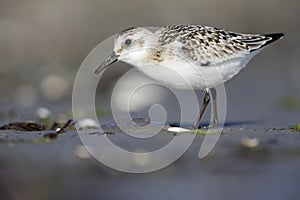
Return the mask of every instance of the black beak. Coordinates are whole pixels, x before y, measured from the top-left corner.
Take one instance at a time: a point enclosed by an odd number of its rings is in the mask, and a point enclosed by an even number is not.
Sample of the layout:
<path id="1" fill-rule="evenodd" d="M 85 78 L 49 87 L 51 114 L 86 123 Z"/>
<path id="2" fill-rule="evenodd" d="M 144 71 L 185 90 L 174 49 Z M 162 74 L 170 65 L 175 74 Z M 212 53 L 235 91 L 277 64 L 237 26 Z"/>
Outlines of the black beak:
<path id="1" fill-rule="evenodd" d="M 111 55 L 96 69 L 94 73 L 97 74 L 98 74 L 108 67 L 110 65 L 118 61 L 118 59 L 119 55 L 116 55 L 114 51 L 113 51 Z"/>

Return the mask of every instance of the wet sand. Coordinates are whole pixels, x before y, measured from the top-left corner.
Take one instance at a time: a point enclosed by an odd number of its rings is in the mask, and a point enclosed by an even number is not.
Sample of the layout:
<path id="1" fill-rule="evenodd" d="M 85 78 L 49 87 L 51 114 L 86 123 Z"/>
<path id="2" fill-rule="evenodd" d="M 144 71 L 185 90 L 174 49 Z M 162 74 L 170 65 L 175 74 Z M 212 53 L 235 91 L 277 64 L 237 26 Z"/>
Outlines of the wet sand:
<path id="1" fill-rule="evenodd" d="M 82 148 L 80 139 L 76 131 L 69 131 L 59 135 L 55 140 L 46 140 L 43 136 L 46 132 L 1 131 L 0 148 L 0 169 L 1 174 L 0 189 L 3 199 L 88 199 L 92 198 L 105 199 L 120 199 L 126 197 L 126 199 L 164 199 L 168 198 L 177 199 L 298 199 L 300 194 L 299 190 L 300 178 L 299 170 L 300 166 L 300 134 L 292 130 L 285 130 L 258 128 L 234 128 L 226 127 L 213 151 L 204 159 L 198 159 L 197 155 L 205 135 L 198 134 L 189 150 L 178 160 L 168 167 L 158 171 L 146 174 L 131 174 L 119 172 L 106 167 L 95 159 L 88 156 Z M 149 143 L 142 143 L 133 140 L 113 127 L 109 130 L 114 133 L 108 136 L 114 143 L 129 147 L 139 144 L 146 149 L 161 145 L 174 137 L 179 136 L 166 132 L 162 132 Z M 242 144 L 241 139 L 246 137 L 259 139 L 259 144 L 254 148 L 247 148 Z M 89 137 L 100 137 L 101 135 L 92 135 Z"/>

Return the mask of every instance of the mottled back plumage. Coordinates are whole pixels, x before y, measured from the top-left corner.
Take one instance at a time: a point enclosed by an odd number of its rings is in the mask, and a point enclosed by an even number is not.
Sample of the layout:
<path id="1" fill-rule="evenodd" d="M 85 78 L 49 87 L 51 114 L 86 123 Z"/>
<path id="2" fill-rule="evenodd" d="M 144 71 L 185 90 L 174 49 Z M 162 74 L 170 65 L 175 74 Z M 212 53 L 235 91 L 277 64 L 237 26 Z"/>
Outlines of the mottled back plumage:
<path id="1" fill-rule="evenodd" d="M 158 35 L 158 43 L 162 46 L 167 46 L 173 42 L 178 42 L 180 48 L 179 50 L 186 58 L 198 63 L 202 66 L 207 66 L 214 65 L 236 58 L 244 57 L 255 51 L 276 40 L 284 36 L 281 33 L 277 34 L 262 35 L 256 34 L 247 34 L 237 33 L 214 27 L 195 25 L 175 25 L 171 26 L 167 26 L 160 29 L 155 33 Z"/>

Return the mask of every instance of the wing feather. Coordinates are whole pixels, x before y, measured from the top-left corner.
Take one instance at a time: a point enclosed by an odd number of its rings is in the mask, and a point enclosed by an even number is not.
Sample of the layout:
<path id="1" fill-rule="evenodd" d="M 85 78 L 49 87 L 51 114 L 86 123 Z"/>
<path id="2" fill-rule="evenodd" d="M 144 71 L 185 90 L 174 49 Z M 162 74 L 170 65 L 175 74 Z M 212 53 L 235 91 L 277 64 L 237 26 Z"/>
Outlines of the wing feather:
<path id="1" fill-rule="evenodd" d="M 255 51 L 276 40 L 281 38 L 284 34 L 272 34 L 266 35 L 237 33 L 214 27 L 195 25 L 175 25 L 171 26 L 167 26 L 160 29 L 156 32 L 159 36 L 158 43 L 162 46 L 166 46 L 171 43 L 176 44 L 176 51 L 191 61 L 199 63 L 202 66 L 209 66 L 224 62 L 232 59 L 244 57 Z"/>

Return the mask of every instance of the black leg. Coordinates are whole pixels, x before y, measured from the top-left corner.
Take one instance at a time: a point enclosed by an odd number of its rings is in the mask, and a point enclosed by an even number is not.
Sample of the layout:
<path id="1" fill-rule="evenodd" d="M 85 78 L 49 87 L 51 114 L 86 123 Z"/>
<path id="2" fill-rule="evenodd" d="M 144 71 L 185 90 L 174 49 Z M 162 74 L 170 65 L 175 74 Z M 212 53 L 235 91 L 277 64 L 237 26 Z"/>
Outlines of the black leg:
<path id="1" fill-rule="evenodd" d="M 213 105 L 212 103 L 213 114 L 212 112 L 213 116 L 213 124 L 209 127 L 213 128 L 216 128 L 218 125 L 218 121 L 217 106 L 217 101 L 216 103 L 217 95 L 216 90 L 215 88 L 211 88 L 210 91 L 212 96 L 213 102 L 212 101 Z"/>
<path id="2" fill-rule="evenodd" d="M 205 95 L 203 101 L 203 103 L 201 107 L 199 115 L 196 120 L 193 126 L 194 129 L 198 129 L 200 121 L 210 101 L 209 89 L 204 89 Z"/>

